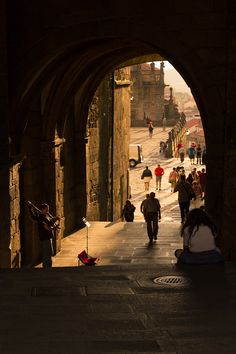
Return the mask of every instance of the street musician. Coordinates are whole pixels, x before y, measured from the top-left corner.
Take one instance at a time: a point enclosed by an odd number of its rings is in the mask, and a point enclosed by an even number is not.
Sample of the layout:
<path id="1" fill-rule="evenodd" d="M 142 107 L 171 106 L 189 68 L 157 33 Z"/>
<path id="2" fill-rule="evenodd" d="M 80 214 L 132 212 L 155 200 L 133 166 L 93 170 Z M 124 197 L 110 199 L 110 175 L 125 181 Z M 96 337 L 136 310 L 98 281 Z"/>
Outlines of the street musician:
<path id="1" fill-rule="evenodd" d="M 45 203 L 41 204 L 41 209 L 37 208 L 34 204 L 28 201 L 30 216 L 31 214 L 32 219 L 37 221 L 38 225 L 38 229 L 39 237 L 42 247 L 42 259 L 43 267 L 46 268 L 51 267 L 52 265 L 53 245 L 52 246 L 53 231 L 59 228 L 59 222 L 60 218 L 58 216 L 54 217 L 49 213 L 49 205 Z"/>

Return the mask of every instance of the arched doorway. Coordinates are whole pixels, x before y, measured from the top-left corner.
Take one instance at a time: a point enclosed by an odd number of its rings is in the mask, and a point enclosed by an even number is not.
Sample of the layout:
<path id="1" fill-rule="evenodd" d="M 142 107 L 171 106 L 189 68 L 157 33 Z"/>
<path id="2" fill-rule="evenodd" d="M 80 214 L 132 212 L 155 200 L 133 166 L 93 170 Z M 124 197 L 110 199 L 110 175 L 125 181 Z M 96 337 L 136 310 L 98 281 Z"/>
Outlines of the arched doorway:
<path id="1" fill-rule="evenodd" d="M 128 41 L 120 38 L 115 40 L 103 40 L 87 43 L 80 46 L 74 44 L 70 49 L 64 48 L 63 52 L 52 58 L 44 65 L 36 65 L 34 72 L 29 73 L 19 90 L 19 94 L 16 98 L 13 106 L 12 115 L 17 111 L 19 112 L 17 119 L 12 126 L 12 135 L 16 150 L 22 148 L 27 128 L 35 118 L 40 125 L 37 136 L 39 144 L 48 155 L 50 149 L 53 149 L 53 155 L 59 163 L 66 157 L 62 147 L 65 132 L 70 122 L 71 128 L 75 133 L 81 158 L 80 163 L 71 161 L 71 165 L 77 169 L 74 179 L 83 180 L 81 187 L 74 185 L 72 190 L 80 190 L 74 199 L 74 210 L 78 209 L 71 218 L 73 226 L 78 227 L 75 220 L 80 220 L 86 209 L 86 191 L 84 174 L 86 161 L 85 156 L 86 152 L 84 141 L 86 134 L 86 127 L 89 107 L 96 89 L 104 76 L 117 68 L 124 66 L 140 57 L 137 52 L 141 53 L 151 60 L 157 48 L 143 41 Z M 162 40 L 163 48 L 159 49 L 162 54 L 173 59 L 186 80 L 192 88 L 202 113 L 202 117 L 207 133 L 207 112 L 204 108 L 205 98 L 199 94 L 201 84 L 188 68 L 198 64 L 193 56 L 180 65 L 180 52 L 185 50 L 180 44 L 177 52 L 166 50 L 167 44 Z M 64 207 L 63 202 L 59 203 L 60 186 L 58 190 L 56 180 L 52 178 L 55 183 L 50 183 L 49 193 L 52 197 L 53 211 L 63 210 L 62 216 L 64 219 Z M 46 181 L 56 174 L 54 167 L 47 165 L 47 176 L 43 178 Z M 58 174 L 62 172 L 63 166 L 58 163 Z M 77 207 L 78 200 L 82 200 L 82 209 Z M 46 157 L 41 159 L 48 162 L 50 158 Z M 76 118 L 72 124 L 72 116 Z M 75 117 L 75 104 L 77 113 Z M 172 47 L 176 49 L 176 45 Z M 71 155 L 69 151 L 67 155 Z"/>

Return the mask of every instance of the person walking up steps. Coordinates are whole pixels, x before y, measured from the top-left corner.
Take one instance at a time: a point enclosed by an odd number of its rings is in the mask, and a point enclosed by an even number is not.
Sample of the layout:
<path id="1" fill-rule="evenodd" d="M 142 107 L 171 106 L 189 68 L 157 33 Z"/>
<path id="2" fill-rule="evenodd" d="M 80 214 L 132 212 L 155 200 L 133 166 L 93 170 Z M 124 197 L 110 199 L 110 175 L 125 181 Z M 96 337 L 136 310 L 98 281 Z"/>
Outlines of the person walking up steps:
<path id="1" fill-rule="evenodd" d="M 150 195 L 148 194 L 146 194 L 146 199 L 143 200 L 140 206 L 140 210 L 144 217 L 145 221 L 146 221 L 145 206 L 146 203 L 148 198 L 149 198 Z"/>
<path id="2" fill-rule="evenodd" d="M 159 163 L 157 166 L 158 167 L 156 167 L 154 172 L 156 177 L 156 189 L 157 191 L 159 187 L 159 192 L 161 189 L 161 185 L 162 177 L 164 174 L 164 170 L 160 165 Z"/>
<path id="3" fill-rule="evenodd" d="M 141 177 L 142 180 L 144 181 L 145 191 L 148 191 L 149 189 L 149 185 L 152 178 L 152 173 L 150 169 L 149 170 L 148 166 L 146 166 L 145 170 L 143 170 Z"/>
<path id="4" fill-rule="evenodd" d="M 159 201 L 156 197 L 155 199 L 155 193 L 151 192 L 149 197 L 146 201 L 143 208 L 143 212 L 146 217 L 147 227 L 147 231 L 149 239 L 149 245 L 152 245 L 154 239 L 154 243 L 157 239 L 158 229 L 159 229 L 158 224 L 158 220 L 161 220 L 161 209 Z"/>
<path id="5" fill-rule="evenodd" d="M 181 223 L 183 223 L 184 222 L 186 217 L 189 212 L 190 202 L 191 198 L 191 194 L 193 195 L 194 193 L 191 184 L 185 181 L 185 176 L 181 174 L 180 179 L 176 186 L 174 190 L 174 192 L 178 192 L 178 199 L 181 217 Z"/>
<path id="6" fill-rule="evenodd" d="M 169 178 L 169 183 L 171 183 L 171 192 L 174 192 L 174 189 L 176 185 L 178 178 L 178 172 L 177 174 L 175 166 L 171 172 L 170 171 Z"/>
<path id="7" fill-rule="evenodd" d="M 197 165 L 198 164 L 202 164 L 202 149 L 200 145 L 201 144 L 198 144 L 196 150 Z"/>
<path id="8" fill-rule="evenodd" d="M 179 154 L 180 162 L 183 163 L 184 161 L 185 154 L 185 150 L 183 146 L 179 148 Z"/>
<path id="9" fill-rule="evenodd" d="M 149 132 L 149 137 L 152 138 L 153 134 L 154 126 L 153 128 L 152 120 L 149 124 L 148 128 Z"/>

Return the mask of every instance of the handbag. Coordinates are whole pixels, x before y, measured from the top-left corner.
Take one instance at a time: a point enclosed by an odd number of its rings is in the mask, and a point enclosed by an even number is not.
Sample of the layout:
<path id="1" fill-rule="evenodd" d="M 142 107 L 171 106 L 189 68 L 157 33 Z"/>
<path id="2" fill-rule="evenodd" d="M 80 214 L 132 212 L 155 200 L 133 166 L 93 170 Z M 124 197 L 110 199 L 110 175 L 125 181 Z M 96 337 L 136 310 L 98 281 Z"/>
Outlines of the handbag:
<path id="1" fill-rule="evenodd" d="M 194 192 L 190 191 L 189 196 L 190 200 L 195 199 L 196 199 L 196 194 Z"/>
<path id="2" fill-rule="evenodd" d="M 196 199 L 196 195 L 192 189 L 189 191 L 185 188 L 184 184 L 182 182 L 182 185 L 187 193 L 190 200 L 195 199 Z"/>

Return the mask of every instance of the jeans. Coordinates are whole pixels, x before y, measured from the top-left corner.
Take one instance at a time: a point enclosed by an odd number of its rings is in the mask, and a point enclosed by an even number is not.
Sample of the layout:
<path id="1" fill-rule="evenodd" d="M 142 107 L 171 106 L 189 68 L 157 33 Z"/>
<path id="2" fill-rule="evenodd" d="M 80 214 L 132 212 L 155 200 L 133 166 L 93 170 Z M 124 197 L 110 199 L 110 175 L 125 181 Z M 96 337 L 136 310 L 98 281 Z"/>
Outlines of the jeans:
<path id="1" fill-rule="evenodd" d="M 153 239 L 157 239 L 158 229 L 158 213 L 156 212 L 148 212 L 146 217 L 147 227 L 148 236 L 150 240 L 151 242 Z"/>
<path id="2" fill-rule="evenodd" d="M 156 189 L 158 189 L 158 186 L 160 190 L 161 188 L 161 184 L 162 176 L 156 176 Z"/>
<path id="3" fill-rule="evenodd" d="M 186 216 L 189 213 L 190 201 L 191 200 L 184 202 L 179 202 L 180 211 L 181 217 L 181 222 L 184 222 L 184 220 Z"/>

